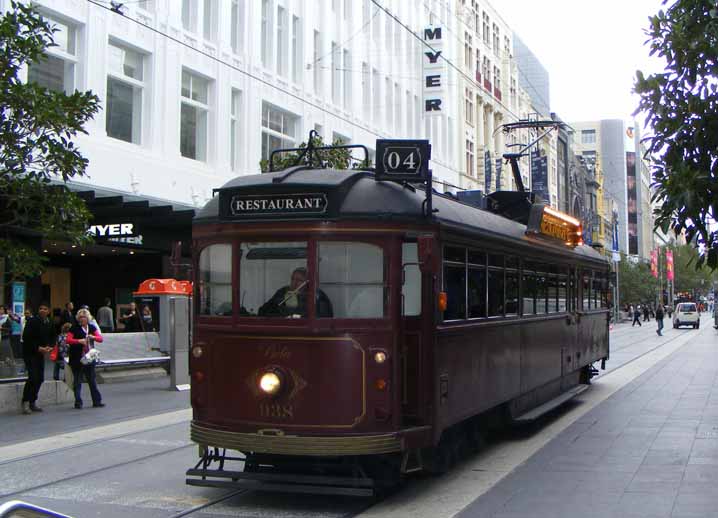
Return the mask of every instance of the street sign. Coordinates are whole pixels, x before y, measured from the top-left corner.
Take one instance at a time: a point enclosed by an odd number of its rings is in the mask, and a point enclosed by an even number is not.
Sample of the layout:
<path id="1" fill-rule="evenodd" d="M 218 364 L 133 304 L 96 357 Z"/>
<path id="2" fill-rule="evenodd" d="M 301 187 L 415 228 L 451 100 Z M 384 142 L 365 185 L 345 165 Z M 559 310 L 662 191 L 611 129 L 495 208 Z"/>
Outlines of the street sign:
<path id="1" fill-rule="evenodd" d="M 431 151 L 431 147 L 428 140 L 397 140 L 381 139 L 376 141 L 376 150 L 377 155 L 375 176 L 376 180 L 406 181 L 421 183 L 427 180 L 429 172 L 429 162 Z"/>

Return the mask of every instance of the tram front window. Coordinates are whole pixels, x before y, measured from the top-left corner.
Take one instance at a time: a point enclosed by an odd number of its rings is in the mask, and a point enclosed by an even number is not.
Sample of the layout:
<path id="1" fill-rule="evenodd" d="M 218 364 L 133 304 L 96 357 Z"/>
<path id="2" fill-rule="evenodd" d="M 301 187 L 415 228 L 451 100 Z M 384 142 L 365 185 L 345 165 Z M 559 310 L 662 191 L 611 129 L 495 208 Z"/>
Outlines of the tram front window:
<path id="1" fill-rule="evenodd" d="M 322 242 L 317 244 L 319 286 L 317 292 L 326 294 L 333 307 L 333 315 L 317 313 L 319 317 L 351 318 L 384 318 L 387 292 L 384 281 L 384 258 L 382 248 L 367 243 L 345 242 Z"/>
<path id="2" fill-rule="evenodd" d="M 293 318 L 305 318 L 307 314 L 306 296 L 309 291 L 307 269 L 307 242 L 266 242 L 264 243 L 242 243 L 240 247 L 240 315 Z"/>

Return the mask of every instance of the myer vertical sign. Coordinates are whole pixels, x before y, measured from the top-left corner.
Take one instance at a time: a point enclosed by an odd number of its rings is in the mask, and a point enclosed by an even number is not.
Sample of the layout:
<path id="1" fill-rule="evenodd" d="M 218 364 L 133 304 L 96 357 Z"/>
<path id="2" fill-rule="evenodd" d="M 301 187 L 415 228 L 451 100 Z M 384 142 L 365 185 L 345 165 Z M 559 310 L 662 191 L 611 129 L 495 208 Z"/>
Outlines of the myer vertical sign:
<path id="1" fill-rule="evenodd" d="M 424 86 L 423 90 L 424 112 L 425 115 L 441 115 L 443 107 L 444 88 L 444 84 L 446 80 L 446 63 L 441 56 L 443 49 L 442 27 L 430 27 L 424 29 L 424 41 L 428 44 L 424 46 L 423 66 Z"/>

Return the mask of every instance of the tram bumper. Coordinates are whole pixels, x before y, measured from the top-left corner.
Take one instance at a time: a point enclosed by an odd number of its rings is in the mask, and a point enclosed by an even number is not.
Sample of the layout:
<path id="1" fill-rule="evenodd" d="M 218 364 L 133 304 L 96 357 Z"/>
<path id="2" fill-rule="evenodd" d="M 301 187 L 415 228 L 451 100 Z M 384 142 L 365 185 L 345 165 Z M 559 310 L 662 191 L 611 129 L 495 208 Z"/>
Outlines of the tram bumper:
<path id="1" fill-rule="evenodd" d="M 212 447 L 255 453 L 283 455 L 329 457 L 334 456 L 357 456 L 397 453 L 404 450 L 401 437 L 396 433 L 369 435 L 339 436 L 324 437 L 320 436 L 305 436 L 265 433 L 246 433 L 232 432 L 210 428 L 191 422 L 191 439 L 203 447 Z"/>

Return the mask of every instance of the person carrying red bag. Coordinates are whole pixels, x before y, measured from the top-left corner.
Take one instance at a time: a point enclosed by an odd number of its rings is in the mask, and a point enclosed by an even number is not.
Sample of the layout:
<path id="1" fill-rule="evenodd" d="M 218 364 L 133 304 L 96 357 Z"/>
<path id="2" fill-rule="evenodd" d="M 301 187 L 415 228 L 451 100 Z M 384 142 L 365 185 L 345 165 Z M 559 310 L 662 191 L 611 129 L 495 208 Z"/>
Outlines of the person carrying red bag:
<path id="1" fill-rule="evenodd" d="M 73 385 L 76 409 L 81 409 L 83 405 L 81 394 L 81 384 L 83 374 L 88 383 L 94 407 L 104 407 L 105 405 L 102 401 L 102 397 L 97 386 L 95 369 L 96 361 L 81 361 L 94 347 L 94 342 L 102 342 L 103 338 L 96 326 L 90 323 L 91 315 L 88 309 L 81 309 L 76 313 L 77 324 L 73 326 L 67 334 L 66 340 L 69 352 L 69 362 L 73 375 Z"/>

